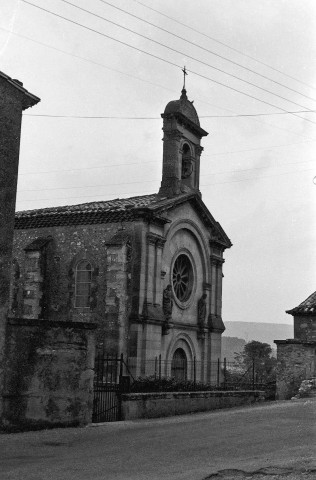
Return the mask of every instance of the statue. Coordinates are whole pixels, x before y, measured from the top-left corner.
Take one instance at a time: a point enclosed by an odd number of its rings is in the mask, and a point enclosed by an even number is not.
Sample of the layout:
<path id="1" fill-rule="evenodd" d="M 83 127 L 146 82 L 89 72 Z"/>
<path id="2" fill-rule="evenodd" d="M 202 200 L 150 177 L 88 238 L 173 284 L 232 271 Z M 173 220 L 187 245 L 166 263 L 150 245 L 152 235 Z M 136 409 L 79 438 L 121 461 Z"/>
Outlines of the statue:
<path id="1" fill-rule="evenodd" d="M 168 334 L 171 327 L 170 322 L 170 320 L 172 316 L 173 303 L 173 299 L 172 288 L 170 284 L 163 290 L 163 300 L 162 305 L 163 311 L 165 318 L 162 331 L 163 335 L 167 335 Z"/>
<path id="2" fill-rule="evenodd" d="M 163 312 L 167 321 L 171 318 L 172 314 L 173 304 L 173 299 L 172 288 L 170 284 L 163 290 Z"/>
<path id="3" fill-rule="evenodd" d="M 205 325 L 206 311 L 206 300 L 207 294 L 204 293 L 198 302 L 198 324 L 200 328 L 200 329 L 204 329 Z"/>

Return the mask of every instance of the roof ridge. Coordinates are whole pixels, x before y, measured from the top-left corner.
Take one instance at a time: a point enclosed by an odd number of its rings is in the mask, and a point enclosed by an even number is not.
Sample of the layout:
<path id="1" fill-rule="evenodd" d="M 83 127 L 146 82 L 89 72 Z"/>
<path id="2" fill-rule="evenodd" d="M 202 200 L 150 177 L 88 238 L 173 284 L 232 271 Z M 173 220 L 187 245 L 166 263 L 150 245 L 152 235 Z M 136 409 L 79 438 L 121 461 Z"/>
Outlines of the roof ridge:
<path id="1" fill-rule="evenodd" d="M 15 215 L 18 217 L 34 213 L 34 214 L 59 213 L 77 213 L 75 212 L 82 213 L 81 207 L 83 207 L 84 211 L 88 211 L 89 207 L 96 206 L 92 210 L 97 210 L 99 205 L 99 207 L 105 206 L 105 204 L 111 208 L 115 209 L 121 207 L 126 202 L 132 202 L 133 200 L 144 199 L 151 199 L 152 197 L 156 198 L 158 196 L 157 192 L 152 194 L 140 195 L 131 197 L 110 199 L 111 200 L 102 200 L 69 205 L 65 205 L 46 207 L 37 209 L 16 211 Z M 123 203 L 121 205 L 117 202 Z"/>

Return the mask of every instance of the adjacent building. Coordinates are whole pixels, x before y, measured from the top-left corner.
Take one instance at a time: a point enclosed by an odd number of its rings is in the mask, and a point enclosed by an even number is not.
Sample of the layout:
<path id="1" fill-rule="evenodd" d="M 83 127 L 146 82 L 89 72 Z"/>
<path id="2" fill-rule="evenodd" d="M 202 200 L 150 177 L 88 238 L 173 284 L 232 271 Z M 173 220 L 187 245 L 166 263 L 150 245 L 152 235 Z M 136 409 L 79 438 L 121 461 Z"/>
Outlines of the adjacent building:
<path id="1" fill-rule="evenodd" d="M 40 99 L 25 89 L 19 80 L 13 79 L 4 73 L 0 71 L 0 418 L 2 410 L 2 396 L 4 377 L 4 368 L 5 340 L 9 302 L 10 277 L 14 224 L 14 219 L 18 173 L 20 141 L 22 117 L 22 112 L 38 103 Z"/>
<path id="2" fill-rule="evenodd" d="M 316 291 L 296 307 L 285 312 L 293 316 L 294 322 L 294 338 L 285 340 L 275 340 L 277 347 L 277 399 L 288 399 L 297 394 L 301 381 L 312 378 L 316 376 Z"/>

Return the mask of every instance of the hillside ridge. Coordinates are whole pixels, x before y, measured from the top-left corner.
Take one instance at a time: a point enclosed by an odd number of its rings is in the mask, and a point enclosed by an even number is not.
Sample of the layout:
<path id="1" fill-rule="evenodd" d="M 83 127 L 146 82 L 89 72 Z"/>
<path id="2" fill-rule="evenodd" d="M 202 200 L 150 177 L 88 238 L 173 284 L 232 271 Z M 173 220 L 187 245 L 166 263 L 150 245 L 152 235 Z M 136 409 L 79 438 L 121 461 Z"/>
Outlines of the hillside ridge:
<path id="1" fill-rule="evenodd" d="M 226 329 L 222 337 L 236 337 L 244 340 L 247 342 L 254 340 L 270 344 L 273 348 L 277 348 L 273 340 L 280 340 L 289 338 L 293 338 L 294 332 L 293 324 L 289 323 L 290 324 L 272 323 L 257 322 L 226 321 L 225 324 Z"/>

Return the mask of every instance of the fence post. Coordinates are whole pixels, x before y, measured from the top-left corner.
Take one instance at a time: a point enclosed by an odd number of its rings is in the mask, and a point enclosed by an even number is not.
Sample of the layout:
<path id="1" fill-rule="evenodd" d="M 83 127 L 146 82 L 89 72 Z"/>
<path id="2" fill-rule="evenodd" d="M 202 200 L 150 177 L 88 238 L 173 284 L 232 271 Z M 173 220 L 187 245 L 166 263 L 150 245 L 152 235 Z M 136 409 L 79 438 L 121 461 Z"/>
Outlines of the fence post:
<path id="1" fill-rule="evenodd" d="M 194 360 L 193 358 L 194 362 L 193 366 L 194 370 L 193 372 L 194 374 L 194 388 L 196 385 L 196 358 L 194 355 Z"/>
<path id="2" fill-rule="evenodd" d="M 159 380 L 161 380 L 161 354 L 159 354 Z"/>
<path id="3" fill-rule="evenodd" d="M 217 387 L 219 387 L 220 373 L 220 360 L 218 357 L 217 368 Z"/>
<path id="4" fill-rule="evenodd" d="M 255 390 L 255 361 L 253 358 L 252 373 L 252 389 Z"/>
<path id="5" fill-rule="evenodd" d="M 224 359 L 224 388 L 226 391 L 226 356 Z"/>
<path id="6" fill-rule="evenodd" d="M 121 353 L 120 358 L 120 371 L 119 376 L 122 377 L 123 375 L 123 353 Z"/>

